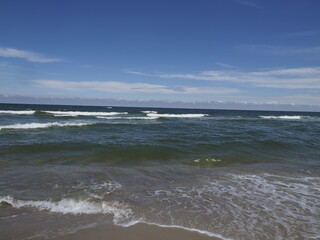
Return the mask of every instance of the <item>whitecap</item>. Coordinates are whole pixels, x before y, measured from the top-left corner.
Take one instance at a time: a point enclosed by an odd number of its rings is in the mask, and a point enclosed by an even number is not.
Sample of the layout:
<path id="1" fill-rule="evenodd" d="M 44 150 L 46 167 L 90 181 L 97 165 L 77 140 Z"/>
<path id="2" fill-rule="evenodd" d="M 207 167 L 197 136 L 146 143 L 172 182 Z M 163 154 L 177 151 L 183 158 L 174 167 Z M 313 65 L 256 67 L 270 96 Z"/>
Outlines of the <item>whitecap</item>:
<path id="1" fill-rule="evenodd" d="M 119 224 L 124 220 L 130 218 L 132 214 L 132 210 L 126 205 L 117 201 L 111 202 L 104 201 L 94 202 L 87 200 L 78 200 L 70 198 L 64 198 L 59 201 L 41 200 L 22 200 L 16 199 L 11 196 L 0 196 L 0 203 L 5 202 L 9 204 L 14 208 L 19 208 L 30 207 L 35 208 L 41 211 L 47 211 L 55 213 L 70 214 L 76 215 L 81 214 L 111 214 L 115 217 L 113 220 L 115 224 Z"/>
<path id="2" fill-rule="evenodd" d="M 53 115 L 59 117 L 59 116 L 62 117 L 69 116 L 67 117 L 85 116 L 108 116 L 121 115 L 125 115 L 129 113 L 127 112 L 94 112 L 76 111 L 43 111 L 45 112 Z"/>
<path id="3" fill-rule="evenodd" d="M 260 118 L 269 119 L 283 119 L 294 120 L 298 120 L 303 118 L 305 116 L 289 116 L 286 115 L 282 116 L 259 116 Z"/>
<path id="4" fill-rule="evenodd" d="M 155 117 L 172 118 L 198 118 L 206 116 L 208 116 L 208 114 L 165 114 L 151 113 L 147 113 L 147 116 L 150 117 Z"/>
<path id="5" fill-rule="evenodd" d="M 18 110 L 20 111 L 10 110 L 0 110 L 0 114 L 16 114 L 31 115 L 35 113 L 35 111 L 33 110 L 28 110 L 22 111 Z"/>
<path id="6" fill-rule="evenodd" d="M 65 127 L 74 126 L 78 127 L 87 125 L 91 125 L 95 123 L 64 123 L 54 122 L 50 122 L 48 123 L 30 123 L 20 124 L 6 125 L 0 126 L 0 130 L 7 129 L 36 129 L 41 128 L 58 127 Z"/>
<path id="7" fill-rule="evenodd" d="M 142 113 L 149 114 L 157 114 L 159 112 L 155 111 L 141 111 Z"/>
<path id="8" fill-rule="evenodd" d="M 148 117 L 150 116 L 144 117 L 137 117 L 139 116 L 135 117 L 107 117 L 97 116 L 97 118 L 101 119 L 116 120 L 155 120 L 159 118 L 160 117 Z"/>

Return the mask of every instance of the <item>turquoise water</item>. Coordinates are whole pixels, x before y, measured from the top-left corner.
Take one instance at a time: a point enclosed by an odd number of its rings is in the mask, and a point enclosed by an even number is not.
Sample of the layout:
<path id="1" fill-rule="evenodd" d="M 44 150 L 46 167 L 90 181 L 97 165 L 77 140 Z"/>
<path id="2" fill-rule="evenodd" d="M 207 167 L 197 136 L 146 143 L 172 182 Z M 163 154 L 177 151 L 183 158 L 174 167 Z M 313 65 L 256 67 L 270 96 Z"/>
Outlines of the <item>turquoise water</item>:
<path id="1" fill-rule="evenodd" d="M 294 112 L 250 111 L 138 108 L 78 106 L 26 105 L 0 104 L 0 209 L 0 225 L 7 226 L 0 238 L 29 239 L 53 238 L 58 234 L 64 234 L 83 228 L 109 223 L 125 226 L 139 222 L 146 222 L 160 225 L 177 226 L 205 231 L 208 235 L 234 239 L 312 239 L 320 236 L 319 216 L 320 212 L 320 113 Z M 18 226 L 26 221 L 35 223 L 17 233 L 8 226 Z M 40 233 L 36 225 L 37 219 L 42 219 L 43 228 Z"/>

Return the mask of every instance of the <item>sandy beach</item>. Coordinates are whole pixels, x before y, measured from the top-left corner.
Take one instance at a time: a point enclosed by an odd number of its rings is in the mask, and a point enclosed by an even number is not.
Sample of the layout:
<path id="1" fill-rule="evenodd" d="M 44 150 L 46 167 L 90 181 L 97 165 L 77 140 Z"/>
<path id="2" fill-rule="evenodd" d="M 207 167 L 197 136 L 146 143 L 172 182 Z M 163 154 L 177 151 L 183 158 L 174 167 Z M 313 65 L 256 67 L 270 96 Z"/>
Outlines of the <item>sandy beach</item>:
<path id="1" fill-rule="evenodd" d="M 53 240 L 89 240 L 87 239 L 96 240 L 107 240 L 111 239 L 120 240 L 141 240 L 145 239 L 160 240 L 167 240 L 171 239 L 178 240 L 217 240 L 221 239 L 207 236 L 199 233 L 185 230 L 177 228 L 169 228 L 146 224 L 141 223 L 128 227 L 123 227 L 111 225 L 100 226 L 98 227 L 80 230 L 74 233 L 55 238 Z"/>

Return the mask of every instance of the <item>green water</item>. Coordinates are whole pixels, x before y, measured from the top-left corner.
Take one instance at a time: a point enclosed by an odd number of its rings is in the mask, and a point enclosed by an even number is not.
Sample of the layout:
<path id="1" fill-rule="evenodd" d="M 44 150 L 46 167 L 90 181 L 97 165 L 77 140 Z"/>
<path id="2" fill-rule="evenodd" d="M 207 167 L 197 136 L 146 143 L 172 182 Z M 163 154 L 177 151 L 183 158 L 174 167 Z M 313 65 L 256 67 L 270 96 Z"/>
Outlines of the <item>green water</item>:
<path id="1" fill-rule="evenodd" d="M 240 239 L 306 239 L 319 236 L 320 192 L 320 113 L 174 109 L 160 109 L 105 107 L 0 104 L 0 203 L 0 225 L 7 227 L 0 239 L 13 239 L 37 238 L 39 231 L 35 226 L 39 218 L 43 219 L 42 234 L 38 239 L 53 238 L 59 233 L 64 234 L 95 224 L 106 224 L 129 225 L 139 221 L 165 225 L 173 225 L 205 231 L 210 235 L 217 234 L 223 238 Z M 35 222 L 26 231 L 16 232 L 7 226 L 18 225 L 24 221 Z M 64 219 L 63 227 L 54 219 L 58 216 Z"/>

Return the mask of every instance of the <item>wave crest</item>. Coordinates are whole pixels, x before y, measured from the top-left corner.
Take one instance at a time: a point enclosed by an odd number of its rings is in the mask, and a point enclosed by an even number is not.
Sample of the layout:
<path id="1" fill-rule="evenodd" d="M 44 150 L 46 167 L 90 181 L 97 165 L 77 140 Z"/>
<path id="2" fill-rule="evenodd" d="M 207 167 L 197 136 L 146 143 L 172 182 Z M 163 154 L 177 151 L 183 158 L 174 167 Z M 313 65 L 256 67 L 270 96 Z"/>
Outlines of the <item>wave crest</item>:
<path id="1" fill-rule="evenodd" d="M 289 116 L 286 115 L 282 116 L 259 116 L 260 118 L 269 119 L 283 119 L 294 120 L 298 120 L 303 118 L 305 116 Z"/>
<path id="2" fill-rule="evenodd" d="M 59 127 L 66 127 L 73 126 L 77 127 L 95 124 L 93 123 L 64 123 L 54 122 L 50 122 L 48 123 L 32 123 L 20 124 L 6 125 L 0 126 L 0 130 L 9 129 L 35 129 L 42 128 Z"/>
<path id="3" fill-rule="evenodd" d="M 46 113 L 52 114 L 55 116 L 66 116 L 70 117 L 83 116 L 106 116 L 123 115 L 128 114 L 128 112 L 94 112 L 76 111 L 43 111 Z"/>
<path id="4" fill-rule="evenodd" d="M 208 114 L 165 114 L 151 113 L 147 113 L 147 116 L 150 117 L 157 117 L 161 118 L 159 117 L 166 118 L 200 118 L 206 116 L 208 116 Z"/>
<path id="5" fill-rule="evenodd" d="M 101 119 L 116 120 L 155 120 L 159 118 L 160 117 L 148 117 L 150 116 L 142 117 L 137 117 L 139 116 L 133 117 L 109 117 L 97 116 L 97 118 Z"/>
<path id="6" fill-rule="evenodd" d="M 70 198 L 64 198 L 59 201 L 54 202 L 49 200 L 48 201 L 42 200 L 37 201 L 33 200 L 22 200 L 16 199 L 10 196 L 0 196 L 0 204 L 10 205 L 15 208 L 19 208 L 30 207 L 35 208 L 41 211 L 47 211 L 55 213 L 70 214 L 76 215 L 81 214 L 111 214 L 114 216 L 113 221 L 116 224 L 121 224 L 124 220 L 129 219 L 132 215 L 132 211 L 128 205 L 116 201 L 112 202 L 102 201 L 98 202 L 94 202 L 87 200 L 78 200 Z"/>
<path id="7" fill-rule="evenodd" d="M 16 114 L 31 115 L 33 114 L 37 111 L 31 110 L 26 110 L 22 111 L 18 110 L 0 110 L 0 114 Z"/>

